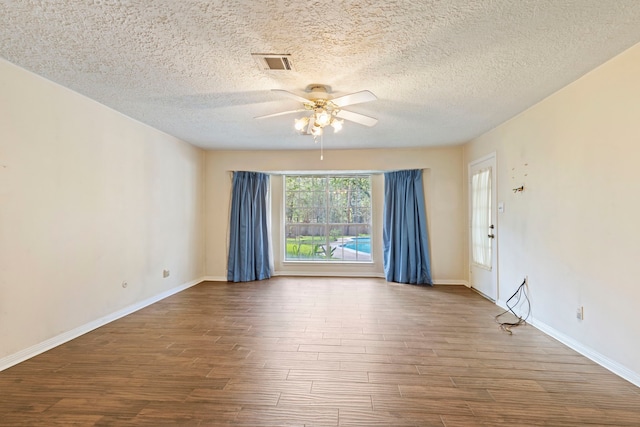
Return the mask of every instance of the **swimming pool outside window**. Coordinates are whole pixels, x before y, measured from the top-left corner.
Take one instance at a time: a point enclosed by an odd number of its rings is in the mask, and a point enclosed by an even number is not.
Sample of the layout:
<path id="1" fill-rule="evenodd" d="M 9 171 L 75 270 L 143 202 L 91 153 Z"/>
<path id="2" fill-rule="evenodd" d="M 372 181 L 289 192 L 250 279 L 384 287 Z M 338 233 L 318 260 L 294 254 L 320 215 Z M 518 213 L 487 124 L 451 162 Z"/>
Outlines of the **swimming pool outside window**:
<path id="1" fill-rule="evenodd" d="M 345 175 L 288 175 L 284 176 L 285 194 L 284 200 L 285 208 L 285 261 L 344 262 L 371 262 L 371 175 Z"/>

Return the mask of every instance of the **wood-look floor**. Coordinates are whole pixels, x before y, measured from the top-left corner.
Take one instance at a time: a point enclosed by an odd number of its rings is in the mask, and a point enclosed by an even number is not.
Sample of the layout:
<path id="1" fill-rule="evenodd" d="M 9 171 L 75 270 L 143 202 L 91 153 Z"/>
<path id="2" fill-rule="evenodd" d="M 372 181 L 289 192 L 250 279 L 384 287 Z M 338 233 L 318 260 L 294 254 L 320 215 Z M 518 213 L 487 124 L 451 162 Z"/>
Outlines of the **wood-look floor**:
<path id="1" fill-rule="evenodd" d="M 392 284 L 376 279 L 275 278 L 267 281 L 241 284 L 204 283 L 173 296 L 0 373 L 0 426 L 129 426 L 222 426 L 529 426 L 640 425 L 640 390 L 530 326 L 517 328 L 511 336 L 498 329 L 493 317 L 502 310 L 463 286 L 420 287 Z"/>

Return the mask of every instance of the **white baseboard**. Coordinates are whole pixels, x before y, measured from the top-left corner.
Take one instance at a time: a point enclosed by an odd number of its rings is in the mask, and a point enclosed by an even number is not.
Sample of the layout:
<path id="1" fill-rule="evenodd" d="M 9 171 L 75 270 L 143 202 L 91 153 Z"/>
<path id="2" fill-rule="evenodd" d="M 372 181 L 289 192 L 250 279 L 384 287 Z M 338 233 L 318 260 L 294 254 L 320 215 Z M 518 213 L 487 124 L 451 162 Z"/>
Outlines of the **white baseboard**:
<path id="1" fill-rule="evenodd" d="M 640 374 L 637 373 L 614 361 L 591 348 L 558 331 L 554 328 L 532 317 L 527 320 L 530 325 L 564 344 L 584 356 L 613 373 L 639 387 L 640 387 Z M 502 301 L 495 303 L 507 311 L 509 307 Z"/>
<path id="2" fill-rule="evenodd" d="M 639 387 L 640 387 L 640 375 L 594 350 L 565 335 L 542 322 L 533 319 L 529 323 L 536 328 L 548 335 L 556 339 L 586 357 L 617 375 Z"/>
<path id="3" fill-rule="evenodd" d="M 437 280 L 437 279 L 433 281 L 434 285 L 462 285 L 468 287 L 470 286 L 466 280 Z"/>
<path id="4" fill-rule="evenodd" d="M 361 272 L 350 272 L 328 273 L 325 271 L 307 271 L 303 272 L 297 271 L 280 271 L 274 273 L 271 277 L 287 277 L 285 276 L 294 277 L 332 277 L 377 278 L 385 279 L 384 273 L 368 272 L 363 273 Z M 434 285 L 462 285 L 468 287 L 470 286 L 466 280 L 433 280 Z M 206 276 L 201 279 L 204 281 L 223 282 L 227 282 L 227 278 L 222 276 Z"/>
<path id="5" fill-rule="evenodd" d="M 273 277 L 282 276 L 287 276 L 294 277 L 296 276 L 303 277 L 371 277 L 379 279 L 384 279 L 384 273 L 368 272 L 332 272 L 328 273 L 325 271 L 288 271 L 279 271 L 273 274 Z M 469 288 L 469 283 L 465 280 L 434 280 L 433 285 L 463 285 Z M 214 278 L 209 280 L 215 280 Z"/>
<path id="6" fill-rule="evenodd" d="M 385 279 L 384 273 L 370 272 L 350 272 L 328 273 L 325 271 L 307 271 L 303 272 L 295 271 L 280 271 L 273 274 L 273 276 L 291 276 L 314 277 L 333 277 L 378 278 Z M 432 281 L 434 285 L 463 285 L 469 287 L 467 280 L 436 280 Z"/>
<path id="7" fill-rule="evenodd" d="M 306 277 L 343 277 L 366 278 L 384 278 L 384 274 L 373 272 L 333 272 L 335 273 L 324 271 L 280 271 L 274 273 L 272 277 L 283 276 L 289 276 L 293 277 L 297 276 Z"/>
<path id="8" fill-rule="evenodd" d="M 110 314 L 97 319 L 74 329 L 51 338 L 13 354 L 0 359 L 0 372 L 8 368 L 47 351 L 118 319 L 135 312 L 152 304 L 200 283 L 206 279 L 199 278 L 144 300 L 136 303 Z"/>
<path id="9" fill-rule="evenodd" d="M 206 281 L 223 282 L 228 282 L 227 277 L 221 276 L 206 276 L 202 278 L 202 281 Z"/>

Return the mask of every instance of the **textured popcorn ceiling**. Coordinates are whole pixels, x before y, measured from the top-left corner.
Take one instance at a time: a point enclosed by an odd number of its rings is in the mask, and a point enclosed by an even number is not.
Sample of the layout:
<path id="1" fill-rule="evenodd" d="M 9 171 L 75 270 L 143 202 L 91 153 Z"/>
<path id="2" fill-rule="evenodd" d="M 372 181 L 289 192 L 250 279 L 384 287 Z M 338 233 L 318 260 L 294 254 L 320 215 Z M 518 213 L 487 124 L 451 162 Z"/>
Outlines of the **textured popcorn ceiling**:
<path id="1" fill-rule="evenodd" d="M 341 134 L 326 133 L 324 141 L 326 148 L 403 147 L 460 144 L 493 128 L 640 41 L 640 0 L 410 0 L 363 1 L 225 0 L 83 0 L 68 1 L 0 0 L 0 57 L 94 99 L 136 119 L 199 146 L 212 149 L 265 149 L 316 148 L 311 137 L 297 135 L 292 127 L 295 114 L 257 121 L 255 116 L 298 107 L 297 103 L 269 90 L 284 89 L 301 93 L 311 82 L 331 85 L 335 96 L 366 89 L 376 94 L 380 100 L 347 108 L 380 119 L 373 129 L 347 122 Z M 295 72 L 260 71 L 250 53 L 291 53 Z"/>

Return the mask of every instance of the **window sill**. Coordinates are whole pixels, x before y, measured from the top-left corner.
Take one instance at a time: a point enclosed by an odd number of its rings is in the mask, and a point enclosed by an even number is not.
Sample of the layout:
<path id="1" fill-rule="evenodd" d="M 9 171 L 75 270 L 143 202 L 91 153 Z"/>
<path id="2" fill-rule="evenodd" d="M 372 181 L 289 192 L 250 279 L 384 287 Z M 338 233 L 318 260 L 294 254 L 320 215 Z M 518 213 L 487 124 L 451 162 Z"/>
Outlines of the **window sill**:
<path id="1" fill-rule="evenodd" d="M 376 263 L 373 260 L 369 261 L 308 261 L 298 261 L 289 260 L 285 261 L 281 261 L 283 266 L 290 265 L 290 266 L 297 265 L 311 265 L 315 266 L 320 265 L 333 265 L 331 266 L 340 265 L 372 265 Z"/>

